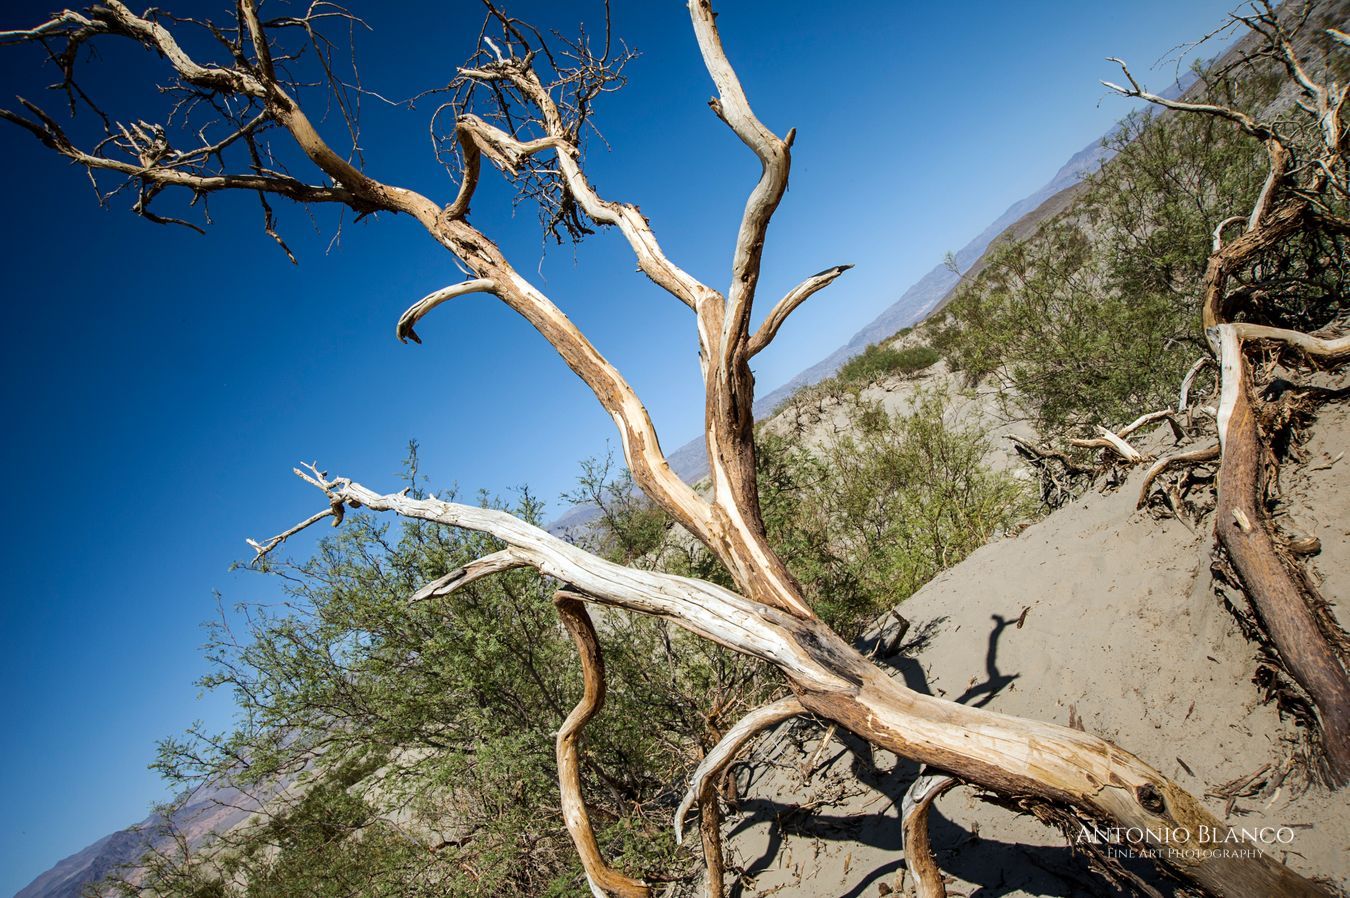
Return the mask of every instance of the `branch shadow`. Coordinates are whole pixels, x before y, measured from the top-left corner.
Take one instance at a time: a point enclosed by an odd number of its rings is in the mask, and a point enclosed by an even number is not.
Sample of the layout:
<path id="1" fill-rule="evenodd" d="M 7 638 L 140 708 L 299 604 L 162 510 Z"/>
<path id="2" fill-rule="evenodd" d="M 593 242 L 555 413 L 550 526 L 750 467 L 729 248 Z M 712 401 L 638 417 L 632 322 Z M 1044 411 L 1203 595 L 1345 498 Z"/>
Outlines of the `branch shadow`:
<path id="1" fill-rule="evenodd" d="M 852 777 L 878 794 L 863 805 L 863 809 L 884 801 L 880 809 L 847 814 L 818 814 L 811 808 L 765 798 L 744 799 L 738 803 L 739 820 L 727 834 L 728 839 L 768 821 L 769 827 L 763 851 L 740 870 L 729 892 L 735 898 L 745 898 L 745 883 L 768 870 L 780 854 L 786 836 L 857 843 L 897 856 L 866 873 L 850 890 L 838 892 L 839 898 L 861 898 L 905 866 L 897 804 L 920 770 L 914 762 L 899 758 L 890 768 L 881 765 L 871 744 L 847 732 L 838 732 L 839 749 L 815 766 L 817 771 L 830 769 L 848 754 Z M 968 831 L 941 814 L 935 804 L 929 815 L 930 838 L 941 870 L 976 886 L 969 898 L 999 898 L 1019 891 L 1048 898 L 1103 898 L 1130 895 L 1093 870 L 1085 856 L 1068 846 L 1038 846 L 992 840 Z M 935 694 L 917 655 L 930 644 L 948 618 L 942 617 L 928 621 L 890 656 L 875 657 L 886 640 L 884 631 L 858 644 L 861 651 L 902 678 L 909 688 L 927 695 Z M 999 643 L 1016 621 L 994 613 L 985 656 L 985 679 L 969 686 L 954 702 L 984 707 L 1021 675 L 1000 670 L 998 662 Z M 1165 896 L 1175 892 L 1149 863 L 1130 868 Z M 750 777 L 739 794 L 747 794 L 754 777 Z"/>

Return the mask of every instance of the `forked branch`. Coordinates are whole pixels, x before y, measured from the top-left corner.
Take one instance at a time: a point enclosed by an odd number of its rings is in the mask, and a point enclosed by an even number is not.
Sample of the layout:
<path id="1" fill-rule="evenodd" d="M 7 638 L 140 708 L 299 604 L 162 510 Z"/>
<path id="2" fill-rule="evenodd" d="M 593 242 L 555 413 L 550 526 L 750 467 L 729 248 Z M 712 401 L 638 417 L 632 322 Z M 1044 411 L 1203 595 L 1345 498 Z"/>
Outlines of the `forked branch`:
<path id="1" fill-rule="evenodd" d="M 1209 445 L 1175 453 L 1161 457 L 1148 469 L 1142 481 L 1136 507 L 1141 508 L 1147 504 L 1153 484 L 1157 478 L 1168 469 L 1177 465 L 1198 463 L 1217 459 L 1221 451 L 1217 442 Z"/>
<path id="2" fill-rule="evenodd" d="M 796 131 L 789 131 L 785 138 L 780 138 L 764 125 L 754 113 L 738 77 L 725 52 L 711 3 L 707 0 L 688 0 L 695 34 L 705 64 L 719 95 L 710 101 L 711 108 L 758 157 L 762 166 L 761 177 L 747 200 L 734 251 L 730 286 L 727 295 L 727 309 L 722 335 L 723 358 L 730 361 L 735 353 L 743 353 L 748 336 L 748 325 L 759 277 L 765 239 L 770 221 L 786 190 L 790 171 L 790 149 Z"/>
<path id="3" fill-rule="evenodd" d="M 1130 71 L 1125 61 L 1116 57 L 1108 57 L 1108 61 L 1116 63 L 1129 83 L 1128 87 L 1104 80 L 1100 83 L 1109 89 L 1126 97 L 1142 99 L 1150 103 L 1172 110 L 1210 115 L 1230 121 L 1246 133 L 1262 141 L 1273 137 L 1274 133 L 1270 126 L 1253 118 L 1241 111 L 1217 104 L 1197 103 L 1171 99 L 1149 92 L 1142 87 Z"/>

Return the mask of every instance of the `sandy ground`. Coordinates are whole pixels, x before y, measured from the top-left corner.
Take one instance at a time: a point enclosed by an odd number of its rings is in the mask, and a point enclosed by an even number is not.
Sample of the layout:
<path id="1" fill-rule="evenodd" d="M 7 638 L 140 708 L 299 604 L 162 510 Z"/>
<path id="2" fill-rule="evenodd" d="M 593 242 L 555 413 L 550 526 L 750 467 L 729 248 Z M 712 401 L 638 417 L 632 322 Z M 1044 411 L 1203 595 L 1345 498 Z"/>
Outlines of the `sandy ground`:
<path id="1" fill-rule="evenodd" d="M 1228 822 L 1245 827 L 1265 824 L 1291 826 L 1294 840 L 1274 851 L 1296 869 L 1350 886 L 1350 801 L 1307 782 L 1296 759 L 1300 744 L 1295 728 L 1264 701 L 1251 680 L 1257 657 L 1214 592 L 1208 520 L 1192 528 L 1133 509 L 1141 474 L 1137 472 L 1118 491 L 1088 494 L 1018 535 L 986 546 L 929 584 L 900 608 L 913 624 L 907 648 L 890 662 L 912 687 L 991 709 L 1068 724 L 1072 714 L 1087 728 L 1137 753 L 1198 795 L 1270 766 L 1229 809 Z M 875 896 L 902 889 L 903 872 L 896 804 L 914 774 L 913 765 L 836 737 L 819 750 L 820 730 L 806 723 L 780 729 L 739 773 L 742 799 L 727 825 L 730 863 L 742 871 L 732 896 Z M 952 896 L 1095 896 L 1115 893 L 1068 848 L 1065 838 L 1034 820 L 980 800 L 964 787 L 939 799 L 930 821 L 934 847 Z M 1350 460 L 1340 456 L 1350 434 L 1350 416 L 1344 408 L 1327 410 L 1314 426 L 1305 463 L 1284 473 L 1290 513 L 1282 522 L 1319 536 L 1324 549 L 1312 563 L 1327 596 L 1345 609 L 1350 598 Z M 1212 810 L 1223 816 L 1227 798 L 1206 797 Z M 817 768 L 809 777 L 802 770 L 819 748 Z"/>

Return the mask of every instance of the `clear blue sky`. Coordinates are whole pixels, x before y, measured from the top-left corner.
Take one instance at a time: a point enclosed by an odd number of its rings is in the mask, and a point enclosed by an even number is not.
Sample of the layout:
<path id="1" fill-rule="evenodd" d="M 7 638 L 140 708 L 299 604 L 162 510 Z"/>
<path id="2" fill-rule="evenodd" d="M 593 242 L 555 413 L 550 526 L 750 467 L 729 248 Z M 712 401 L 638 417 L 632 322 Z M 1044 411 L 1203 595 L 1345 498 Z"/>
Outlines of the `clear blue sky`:
<path id="1" fill-rule="evenodd" d="M 155 741 L 199 719 L 226 724 L 227 696 L 198 698 L 200 623 L 214 613 L 213 589 L 229 603 L 269 596 L 263 579 L 226 570 L 246 553 L 244 537 L 268 535 L 316 510 L 318 497 L 288 472 L 308 458 L 376 487 L 393 486 L 408 438 L 418 438 L 433 482 L 503 492 L 523 483 L 550 499 L 571 485 L 580 458 L 603 452 L 613 425 L 547 345 L 512 313 L 483 296 L 457 301 L 419 327 L 425 346 L 401 346 L 392 336 L 395 319 L 413 299 L 459 278 L 448 256 L 409 222 L 386 219 L 347 226 L 337 249 L 325 252 L 336 219 L 320 211 L 317 231 L 294 209 L 278 210 L 301 265 L 293 268 L 261 231 L 256 205 L 247 198 L 213 200 L 214 226 L 205 237 L 135 219 L 120 201 L 99 210 L 82 174 L 9 127 L 0 130 L 0 205 L 4 214 L 3 493 L 2 721 L 0 895 L 12 894 L 58 859 L 143 816 L 163 787 L 147 769 Z M 1130 108 L 1096 83 L 1115 74 L 1103 56 L 1124 55 L 1151 86 L 1166 87 L 1175 70 L 1149 67 L 1178 43 L 1207 32 L 1229 8 L 1226 0 L 924 4 L 857 2 L 844 14 L 821 3 L 721 0 L 723 37 L 761 118 L 780 133 L 798 127 L 791 188 L 769 236 L 760 312 L 799 278 L 840 262 L 859 266 L 795 314 L 757 368 L 765 392 L 843 343 L 931 266 L 1040 184 Z M 740 209 L 758 164 L 705 107 L 710 91 L 682 5 L 674 0 L 614 0 L 616 30 L 645 55 L 630 67 L 631 86 L 602 105 L 599 120 L 614 151 L 593 153 L 589 169 L 603 195 L 638 202 L 678 264 L 717 285 L 723 284 Z M 689 311 L 636 276 L 625 244 L 611 234 L 543 255 L 532 212 L 517 216 L 498 192 L 477 200 L 474 220 L 550 293 L 637 386 L 671 450 L 700 430 L 696 340 Z M 362 40 L 365 84 L 393 97 L 445 82 L 468 50 L 480 16 L 475 3 L 355 4 L 376 29 Z M 368 165 L 375 176 L 447 199 L 454 188 L 431 158 L 424 133 L 430 105 L 408 113 L 369 106 L 365 129 Z M 0 100 L 39 93 L 29 54 L 0 50 Z M 594 2 L 511 4 L 517 15 L 569 30 Z M 52 1 L 10 0 L 0 14 L 0 30 L 41 21 Z"/>

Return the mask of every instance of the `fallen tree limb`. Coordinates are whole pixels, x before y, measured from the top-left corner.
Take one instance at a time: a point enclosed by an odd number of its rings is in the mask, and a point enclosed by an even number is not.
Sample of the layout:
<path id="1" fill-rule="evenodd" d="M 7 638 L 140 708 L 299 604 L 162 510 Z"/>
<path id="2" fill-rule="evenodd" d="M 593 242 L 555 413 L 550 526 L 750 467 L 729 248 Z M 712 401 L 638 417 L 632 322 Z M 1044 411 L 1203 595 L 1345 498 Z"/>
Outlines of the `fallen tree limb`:
<path id="1" fill-rule="evenodd" d="M 1239 341 L 1264 340 L 1281 343 L 1297 349 L 1307 357 L 1321 362 L 1336 363 L 1350 359 L 1350 335 L 1333 338 L 1325 338 L 1294 330 L 1247 323 L 1236 323 L 1227 325 Z"/>
<path id="2" fill-rule="evenodd" d="M 1286 335 L 1270 336 L 1279 329 L 1224 324 L 1213 329 L 1212 338 L 1220 347 L 1221 392 L 1218 419 L 1222 459 L 1219 473 L 1215 528 L 1218 540 L 1228 554 L 1250 600 L 1284 667 L 1312 701 L 1317 713 L 1317 734 L 1321 740 L 1329 781 L 1338 784 L 1350 783 L 1350 677 L 1312 608 L 1318 597 L 1309 595 L 1310 585 L 1305 578 L 1294 576 L 1279 555 L 1264 508 L 1265 453 L 1251 399 L 1242 340 L 1244 332 L 1250 337 L 1298 343 Z M 1310 337 L 1314 351 L 1323 342 Z"/>
<path id="3" fill-rule="evenodd" d="M 1112 451 L 1128 463 L 1133 464 L 1141 463 L 1145 457 L 1120 436 L 1099 425 L 1096 429 L 1099 435 L 1097 438 L 1077 438 L 1068 440 L 1071 445 L 1081 448 L 1098 448 Z"/>
<path id="4" fill-rule="evenodd" d="M 1213 444 L 1171 454 L 1158 459 L 1147 471 L 1141 485 L 1136 507 L 1141 508 L 1147 504 L 1152 485 L 1158 476 L 1171 467 L 1182 464 L 1190 464 L 1217 459 L 1221 453 L 1218 442 Z"/>
<path id="5" fill-rule="evenodd" d="M 1097 737 L 1050 723 L 1013 717 L 915 692 L 878 669 L 818 619 L 804 619 L 705 581 L 626 567 L 604 560 L 501 511 L 400 494 L 379 494 L 351 481 L 301 475 L 327 493 L 329 500 L 491 534 L 511 546 L 537 570 L 566 584 L 587 601 L 668 619 L 693 633 L 776 666 L 786 677 L 802 709 L 838 724 L 880 748 L 940 769 L 995 792 L 1071 812 L 1083 819 L 1107 821 L 1153 833 L 1169 831 L 1175 841 L 1182 832 L 1194 850 L 1183 855 L 1163 852 L 1162 861 L 1212 894 L 1236 898 L 1328 895 L 1327 891 L 1244 841 L 1249 853 L 1230 850 L 1240 835 L 1221 824 L 1195 797 L 1132 754 Z"/>

